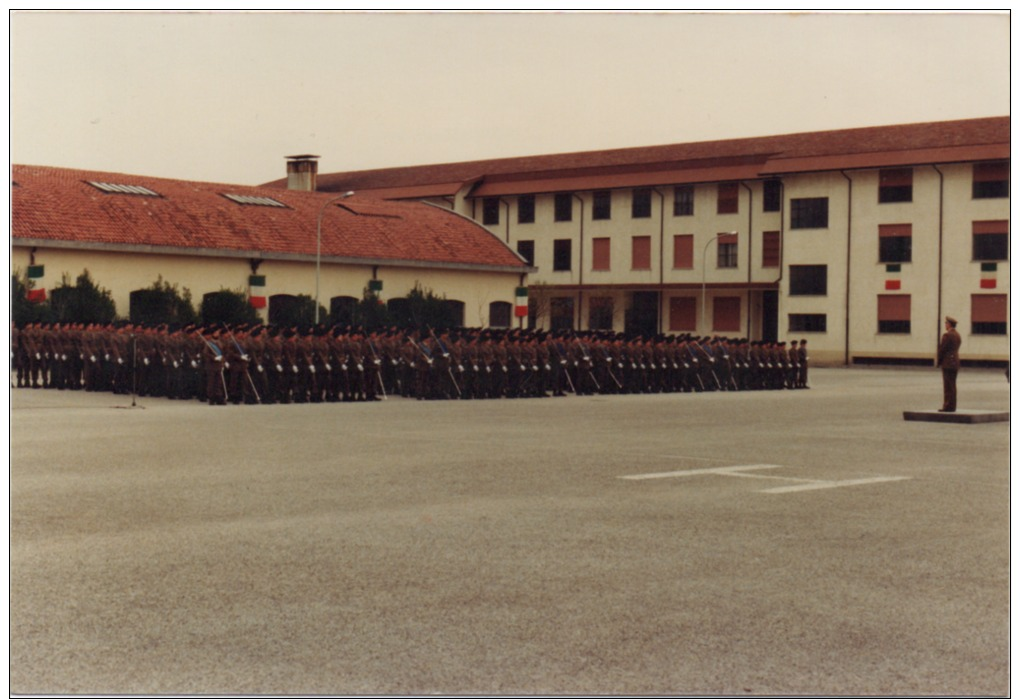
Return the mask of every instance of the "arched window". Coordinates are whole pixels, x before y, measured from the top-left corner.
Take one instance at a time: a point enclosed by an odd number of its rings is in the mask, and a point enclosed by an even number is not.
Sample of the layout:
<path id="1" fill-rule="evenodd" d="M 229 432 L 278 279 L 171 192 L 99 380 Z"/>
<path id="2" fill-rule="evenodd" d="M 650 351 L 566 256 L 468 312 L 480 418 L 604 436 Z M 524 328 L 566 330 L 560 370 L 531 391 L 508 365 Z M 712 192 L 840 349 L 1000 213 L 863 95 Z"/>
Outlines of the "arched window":
<path id="1" fill-rule="evenodd" d="M 399 297 L 388 300 L 387 304 L 387 308 L 395 324 L 399 326 L 406 327 L 411 324 L 411 311 L 409 298 L 404 297 Z"/>
<path id="2" fill-rule="evenodd" d="M 231 323 L 229 324 L 259 322 L 257 312 L 251 307 L 245 294 L 238 292 L 226 290 L 204 293 L 200 309 L 201 322 L 206 323 Z"/>
<path id="3" fill-rule="evenodd" d="M 344 325 L 350 325 L 354 324 L 354 316 L 358 301 L 355 297 L 347 296 L 337 296 L 330 299 L 330 319 L 333 324 Z"/>
<path id="4" fill-rule="evenodd" d="M 513 307 L 509 302 L 499 301 L 494 301 L 489 304 L 489 327 L 500 328 L 510 327 Z"/>
<path id="5" fill-rule="evenodd" d="M 451 325 L 454 327 L 464 327 L 465 305 L 463 301 L 453 300 L 444 300 L 451 318 Z"/>

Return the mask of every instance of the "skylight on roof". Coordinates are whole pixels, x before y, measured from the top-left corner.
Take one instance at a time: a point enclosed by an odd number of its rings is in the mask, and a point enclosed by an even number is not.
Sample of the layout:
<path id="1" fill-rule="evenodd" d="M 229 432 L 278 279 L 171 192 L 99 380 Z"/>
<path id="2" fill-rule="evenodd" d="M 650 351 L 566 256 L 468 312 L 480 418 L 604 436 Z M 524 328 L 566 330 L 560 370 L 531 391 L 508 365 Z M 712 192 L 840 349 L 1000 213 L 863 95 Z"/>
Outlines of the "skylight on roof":
<path id="1" fill-rule="evenodd" d="M 286 208 L 286 205 L 274 199 L 268 197 L 234 194 L 224 193 L 223 196 L 241 205 L 268 206 Z"/>
<path id="2" fill-rule="evenodd" d="M 88 181 L 89 184 L 107 193 L 128 194 L 159 197 L 160 195 L 152 190 L 142 186 L 134 185 L 117 184 L 92 181 Z"/>

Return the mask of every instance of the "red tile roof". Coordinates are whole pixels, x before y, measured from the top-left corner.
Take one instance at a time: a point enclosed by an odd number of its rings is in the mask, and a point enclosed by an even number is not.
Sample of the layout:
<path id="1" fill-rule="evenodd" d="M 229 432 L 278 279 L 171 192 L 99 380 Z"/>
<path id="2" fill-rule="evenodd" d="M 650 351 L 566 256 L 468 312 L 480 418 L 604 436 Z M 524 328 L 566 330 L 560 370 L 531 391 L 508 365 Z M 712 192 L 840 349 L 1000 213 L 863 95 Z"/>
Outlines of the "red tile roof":
<path id="1" fill-rule="evenodd" d="M 376 195 L 397 199 L 423 195 L 410 188 L 434 186 L 448 193 L 456 190 L 456 183 L 479 182 L 471 194 L 479 196 L 694 182 L 705 182 L 762 177 L 781 173 L 998 159 L 1009 159 L 1010 117 L 988 118 L 850 129 L 644 147 L 345 172 L 318 174 L 319 191 L 373 190 Z M 286 178 L 263 185 L 272 188 L 286 187 Z"/>
<path id="2" fill-rule="evenodd" d="M 12 239 L 80 245 L 110 245 L 135 250 L 155 248 L 154 252 L 178 250 L 247 254 L 254 256 L 315 256 L 318 214 L 335 194 L 302 192 L 15 164 L 12 170 Z M 480 268 L 507 268 L 524 271 L 528 268 L 513 251 L 484 227 L 451 211 L 420 203 L 382 201 L 357 194 L 328 206 L 322 219 L 322 258 L 345 258 Z M 160 196 L 108 193 L 88 182 L 143 186 Z M 226 194 L 272 198 L 285 206 L 241 205 L 227 198 Z"/>

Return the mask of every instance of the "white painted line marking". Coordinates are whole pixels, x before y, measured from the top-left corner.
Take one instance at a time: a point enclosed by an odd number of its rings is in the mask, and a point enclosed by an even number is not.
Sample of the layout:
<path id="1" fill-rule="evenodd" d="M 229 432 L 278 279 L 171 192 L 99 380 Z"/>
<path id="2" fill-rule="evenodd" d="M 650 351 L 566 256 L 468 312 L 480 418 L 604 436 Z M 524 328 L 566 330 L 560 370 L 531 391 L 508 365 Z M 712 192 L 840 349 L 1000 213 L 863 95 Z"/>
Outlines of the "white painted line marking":
<path id="1" fill-rule="evenodd" d="M 723 467 L 620 476 L 619 478 L 629 480 L 643 480 L 707 475 L 780 480 L 799 482 L 797 485 L 788 485 L 757 491 L 763 493 L 778 494 L 827 489 L 905 480 L 910 477 L 878 477 L 862 479 L 830 480 L 799 478 L 753 473 L 755 471 L 784 468 L 780 465 L 770 464 L 754 464 Z"/>
<path id="2" fill-rule="evenodd" d="M 760 465 L 752 465 L 724 467 L 655 473 L 624 476 L 620 476 L 620 478 L 630 480 L 638 480 L 677 477 L 700 475 L 734 475 L 739 472 L 746 471 L 765 469 L 781 468 L 783 466 L 762 464 Z"/>
<path id="3" fill-rule="evenodd" d="M 763 493 L 778 494 L 804 491 L 863 485 L 877 483 L 898 481 L 911 479 L 908 477 L 876 477 L 876 478 L 836 481 L 819 481 L 802 485 L 783 486 L 759 491 Z"/>

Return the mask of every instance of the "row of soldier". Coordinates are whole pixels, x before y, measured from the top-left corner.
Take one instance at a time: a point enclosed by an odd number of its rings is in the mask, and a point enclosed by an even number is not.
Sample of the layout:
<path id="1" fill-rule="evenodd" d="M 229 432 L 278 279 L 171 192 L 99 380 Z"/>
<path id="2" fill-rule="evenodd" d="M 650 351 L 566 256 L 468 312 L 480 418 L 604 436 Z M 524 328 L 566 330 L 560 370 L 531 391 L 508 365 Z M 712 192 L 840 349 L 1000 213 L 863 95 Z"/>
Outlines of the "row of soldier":
<path id="1" fill-rule="evenodd" d="M 107 325 L 35 324 L 12 329 L 12 363 L 17 385 L 203 400 L 213 404 L 372 401 L 392 395 L 423 399 L 470 399 L 630 393 L 692 392 L 807 388 L 807 342 L 773 343 L 730 338 L 677 335 L 629 338 L 612 332 L 537 331 L 484 329 L 366 331 L 352 327 L 201 326 L 147 326 L 120 323 Z"/>

